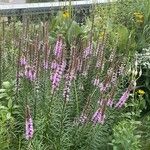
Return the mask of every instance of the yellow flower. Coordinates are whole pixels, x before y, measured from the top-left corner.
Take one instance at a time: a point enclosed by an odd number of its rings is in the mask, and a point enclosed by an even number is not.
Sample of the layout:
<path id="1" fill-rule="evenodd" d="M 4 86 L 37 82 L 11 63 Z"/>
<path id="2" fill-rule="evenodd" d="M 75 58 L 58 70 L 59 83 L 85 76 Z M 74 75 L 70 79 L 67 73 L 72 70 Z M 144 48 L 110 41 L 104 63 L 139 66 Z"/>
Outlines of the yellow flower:
<path id="1" fill-rule="evenodd" d="M 142 13 L 136 12 L 134 13 L 133 14 L 137 23 L 143 23 L 144 21 L 144 15 Z"/>
<path id="2" fill-rule="evenodd" d="M 137 23 L 143 23 L 143 20 L 136 20 Z"/>
<path id="3" fill-rule="evenodd" d="M 105 35 L 105 32 L 100 32 L 99 36 L 101 40 L 102 39 L 103 39 Z"/>
<path id="4" fill-rule="evenodd" d="M 64 11 L 63 14 L 64 19 L 65 18 L 69 18 L 70 15 L 69 15 L 68 11 Z"/>
<path id="5" fill-rule="evenodd" d="M 135 16 L 137 16 L 141 14 L 142 13 L 136 12 L 132 14 Z"/>
<path id="6" fill-rule="evenodd" d="M 142 90 L 140 89 L 136 92 L 138 93 L 142 96 L 146 93 Z"/>

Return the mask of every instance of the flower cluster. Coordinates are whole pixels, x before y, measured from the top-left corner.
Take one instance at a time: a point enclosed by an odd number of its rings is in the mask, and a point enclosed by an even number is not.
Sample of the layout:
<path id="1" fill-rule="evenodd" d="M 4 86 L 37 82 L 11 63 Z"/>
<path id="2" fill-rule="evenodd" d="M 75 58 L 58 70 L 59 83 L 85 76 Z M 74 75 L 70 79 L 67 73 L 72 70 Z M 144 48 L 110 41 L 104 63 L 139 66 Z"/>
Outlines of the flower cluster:
<path id="1" fill-rule="evenodd" d="M 27 62 L 26 58 L 23 54 L 20 59 L 20 64 L 21 66 L 25 66 L 27 63 Z"/>
<path id="2" fill-rule="evenodd" d="M 93 85 L 95 86 L 99 86 L 100 80 L 97 78 L 96 77 L 93 81 Z"/>
<path id="3" fill-rule="evenodd" d="M 144 22 L 144 18 L 143 14 L 139 12 L 136 12 L 133 14 L 136 22 L 139 23 L 143 23 Z"/>
<path id="4" fill-rule="evenodd" d="M 90 43 L 89 46 L 85 48 L 83 54 L 83 58 L 88 58 L 92 53 L 92 45 Z"/>
<path id="5" fill-rule="evenodd" d="M 35 66 L 33 66 L 29 65 L 25 56 L 21 56 L 20 61 L 20 65 L 22 68 L 22 69 L 19 73 L 19 77 L 24 77 L 30 81 L 32 81 L 36 80 L 36 71 Z"/>
<path id="6" fill-rule="evenodd" d="M 82 124 L 86 122 L 87 121 L 87 117 L 86 114 L 82 113 L 79 119 L 79 122 Z"/>
<path id="7" fill-rule="evenodd" d="M 29 106 L 27 106 L 26 115 L 25 128 L 25 133 L 26 131 L 25 135 L 27 140 L 31 139 L 33 137 L 34 131 L 33 126 L 33 122 L 30 112 Z"/>
<path id="8" fill-rule="evenodd" d="M 56 42 L 55 48 L 54 51 L 54 55 L 57 57 L 55 58 L 60 58 L 62 56 L 62 52 L 63 42 L 61 36 L 59 36 Z"/>
<path id="9" fill-rule="evenodd" d="M 144 90 L 140 89 L 136 92 L 142 96 L 145 94 Z"/>
<path id="10" fill-rule="evenodd" d="M 62 64 L 58 64 L 55 71 L 52 75 L 51 77 L 52 87 L 52 94 L 59 86 L 59 84 L 61 80 L 62 76 L 66 66 L 66 61 L 62 61 Z"/>
<path id="11" fill-rule="evenodd" d="M 76 77 L 74 75 L 74 71 L 73 69 L 70 73 L 66 74 L 66 80 L 64 90 L 63 95 L 66 101 L 70 100 L 69 99 L 70 89 L 72 80 Z"/>
<path id="12" fill-rule="evenodd" d="M 104 124 L 105 115 L 101 109 L 99 108 L 94 114 L 92 118 L 93 123 L 96 124 L 97 123 Z"/>
<path id="13" fill-rule="evenodd" d="M 69 18 L 70 15 L 68 11 L 64 11 L 63 14 L 64 19 L 65 18 Z"/>
<path id="14" fill-rule="evenodd" d="M 25 68 L 25 72 L 24 73 L 25 77 L 31 81 L 34 81 L 36 78 L 36 73 L 35 68 L 28 65 L 26 65 Z"/>
<path id="15" fill-rule="evenodd" d="M 110 107 L 112 107 L 114 103 L 115 102 L 111 99 L 106 100 L 102 100 L 104 99 L 100 100 L 97 102 L 101 107 L 104 102 L 105 101 L 107 101 L 106 105 Z"/>
<path id="16" fill-rule="evenodd" d="M 130 91 L 128 88 L 123 94 L 119 100 L 116 104 L 115 107 L 117 108 L 121 108 L 125 103 L 129 97 Z"/>

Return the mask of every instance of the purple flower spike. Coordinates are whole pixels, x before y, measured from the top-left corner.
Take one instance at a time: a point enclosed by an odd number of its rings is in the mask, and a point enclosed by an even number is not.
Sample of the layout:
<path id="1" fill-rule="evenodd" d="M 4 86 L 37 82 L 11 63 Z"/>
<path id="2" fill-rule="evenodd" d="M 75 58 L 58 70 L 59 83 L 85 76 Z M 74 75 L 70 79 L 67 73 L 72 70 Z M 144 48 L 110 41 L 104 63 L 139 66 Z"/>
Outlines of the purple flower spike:
<path id="1" fill-rule="evenodd" d="M 27 118 L 26 119 L 26 125 L 25 123 L 26 129 L 26 139 L 28 140 L 32 138 L 33 136 L 34 131 L 33 126 L 33 122 L 31 117 Z"/>
<path id="2" fill-rule="evenodd" d="M 115 108 L 121 108 L 125 103 L 129 97 L 130 92 L 128 88 L 123 94 L 116 105 L 115 104 Z"/>
<path id="3" fill-rule="evenodd" d="M 79 119 L 79 123 L 84 124 L 87 120 L 87 116 L 86 115 L 82 113 Z"/>
<path id="4" fill-rule="evenodd" d="M 117 78 L 117 74 L 115 73 L 113 73 L 113 75 L 111 79 L 111 83 L 114 85 L 116 84 Z"/>
<path id="5" fill-rule="evenodd" d="M 90 43 L 89 46 L 86 48 L 85 49 L 83 53 L 83 58 L 86 58 L 92 54 L 92 47 Z"/>
<path id="6" fill-rule="evenodd" d="M 74 71 L 73 69 L 70 73 L 66 74 L 66 80 L 64 89 L 63 93 L 63 97 L 64 97 L 66 101 L 69 101 L 70 91 L 72 80 L 75 79 L 74 72 Z"/>
<path id="7" fill-rule="evenodd" d="M 54 73 L 51 77 L 52 85 L 52 94 L 59 86 L 59 84 L 61 80 L 63 73 L 65 69 L 66 63 L 64 60 L 61 65 L 57 65 L 56 71 Z"/>
<path id="8" fill-rule="evenodd" d="M 26 60 L 25 56 L 21 56 L 20 60 L 20 64 L 21 66 L 25 66 L 27 64 L 27 60 Z"/>
<path id="9" fill-rule="evenodd" d="M 112 107 L 113 103 L 113 100 L 112 99 L 108 99 L 107 103 L 106 104 L 107 106 Z M 96 102 L 100 105 L 98 106 L 102 106 L 105 102 L 107 100 L 105 100 L 101 99 L 103 100 L 98 100 L 98 102 Z"/>
<path id="10" fill-rule="evenodd" d="M 25 128 L 25 136 L 27 140 L 31 139 L 33 136 L 34 131 L 33 126 L 33 121 L 30 113 L 30 109 L 28 105 L 27 104 L 26 111 L 26 115 Z"/>
<path id="11" fill-rule="evenodd" d="M 29 77 L 29 73 L 30 67 L 31 66 L 27 65 L 25 67 L 25 72 L 24 73 L 27 79 Z"/>
<path id="12" fill-rule="evenodd" d="M 93 82 L 94 87 L 95 86 L 99 86 L 99 84 L 100 80 L 96 78 L 95 78 Z"/>
<path id="13" fill-rule="evenodd" d="M 54 51 L 54 55 L 58 58 L 60 58 L 62 54 L 62 48 L 63 44 L 62 39 L 59 35 L 57 42 L 56 40 L 56 43 Z"/>
<path id="14" fill-rule="evenodd" d="M 46 71 L 49 67 L 49 65 L 47 61 L 44 61 L 43 66 L 45 70 L 46 68 Z"/>
<path id="15" fill-rule="evenodd" d="M 101 107 L 103 103 L 103 100 L 100 99 L 100 100 L 97 101 L 97 102 Z"/>
<path id="16" fill-rule="evenodd" d="M 25 66 L 25 73 L 24 73 L 27 79 L 30 79 L 28 80 L 32 81 L 36 79 L 36 72 L 34 68 L 35 67 Z"/>
<path id="17" fill-rule="evenodd" d="M 111 99 L 110 98 L 107 102 L 107 106 L 112 107 L 113 103 L 113 100 Z"/>
<path id="18" fill-rule="evenodd" d="M 110 89 L 111 85 L 107 83 L 105 85 L 102 83 L 100 83 L 99 86 L 100 92 L 106 92 L 108 89 L 109 87 Z"/>
<path id="19" fill-rule="evenodd" d="M 106 89 L 106 85 L 105 87 L 103 83 L 100 83 L 99 86 L 101 92 L 105 92 L 107 88 Z"/>
<path id="20" fill-rule="evenodd" d="M 105 114 L 102 113 L 101 109 L 98 109 L 94 114 L 92 118 L 92 121 L 95 125 L 97 123 L 104 124 Z"/>
<path id="21" fill-rule="evenodd" d="M 51 63 L 51 69 L 56 69 L 58 64 L 56 61 L 57 60 L 53 60 Z"/>

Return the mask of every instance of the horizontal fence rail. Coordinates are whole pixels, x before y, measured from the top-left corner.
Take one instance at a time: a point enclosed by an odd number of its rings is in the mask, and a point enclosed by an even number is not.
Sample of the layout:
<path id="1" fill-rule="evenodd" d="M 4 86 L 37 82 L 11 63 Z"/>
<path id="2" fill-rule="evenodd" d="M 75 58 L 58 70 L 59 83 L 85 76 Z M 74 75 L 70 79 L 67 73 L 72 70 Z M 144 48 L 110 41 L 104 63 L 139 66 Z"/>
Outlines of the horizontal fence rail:
<path id="1" fill-rule="evenodd" d="M 82 8 L 87 9 L 93 4 L 104 4 L 112 1 L 110 0 L 86 0 L 84 1 L 74 1 L 68 2 L 70 1 L 62 2 L 52 2 L 38 3 L 34 3 L 18 4 L 12 4 L 0 5 L 0 16 L 7 16 L 18 15 L 29 14 L 40 13 L 38 14 L 46 13 L 50 13 L 52 11 L 56 11 L 60 9 L 65 7 L 70 6 L 74 8 L 80 9 Z"/>

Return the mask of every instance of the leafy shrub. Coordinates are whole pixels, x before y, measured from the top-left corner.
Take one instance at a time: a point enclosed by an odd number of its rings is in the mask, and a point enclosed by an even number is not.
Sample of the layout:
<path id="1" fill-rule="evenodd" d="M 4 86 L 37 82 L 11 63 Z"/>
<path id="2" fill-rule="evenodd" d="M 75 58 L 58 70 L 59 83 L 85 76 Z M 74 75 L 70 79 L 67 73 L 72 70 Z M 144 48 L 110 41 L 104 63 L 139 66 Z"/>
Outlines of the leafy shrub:
<path id="1" fill-rule="evenodd" d="M 140 134 L 137 134 L 137 128 L 141 123 L 142 122 L 131 120 L 124 120 L 118 123 L 118 124 L 114 126 L 113 131 L 113 133 L 114 137 L 112 141 L 113 147 L 114 150 L 139 150 L 141 149 L 140 136 L 141 138 Z"/>

